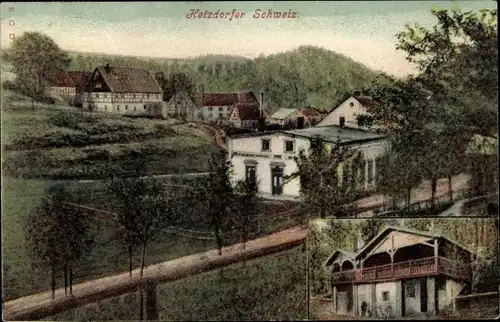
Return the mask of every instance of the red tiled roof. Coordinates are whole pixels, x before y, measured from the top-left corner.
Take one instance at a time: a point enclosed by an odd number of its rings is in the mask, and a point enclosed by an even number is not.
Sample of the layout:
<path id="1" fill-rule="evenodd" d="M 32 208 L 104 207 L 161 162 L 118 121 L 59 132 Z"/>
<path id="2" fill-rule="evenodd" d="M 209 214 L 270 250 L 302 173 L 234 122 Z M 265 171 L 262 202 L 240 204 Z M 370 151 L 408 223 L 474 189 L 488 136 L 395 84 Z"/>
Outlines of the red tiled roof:
<path id="1" fill-rule="evenodd" d="M 67 72 L 62 72 L 58 74 L 57 74 L 50 84 L 51 87 L 75 87 L 75 84 L 73 80 L 69 77 Z"/>
<path id="2" fill-rule="evenodd" d="M 259 104 L 253 92 L 224 92 L 222 93 L 208 92 L 202 94 L 202 101 L 201 103 L 202 107 L 209 106 L 232 106 L 238 103 Z"/>
<path id="3" fill-rule="evenodd" d="M 83 92 L 85 85 L 88 80 L 92 76 L 92 72 L 78 71 L 68 71 L 68 76 L 72 79 L 75 84 L 77 88 L 77 91 Z"/>
<path id="4" fill-rule="evenodd" d="M 237 103 L 234 108 L 237 109 L 239 118 L 242 120 L 258 120 L 260 116 L 260 110 L 258 105 L 257 104 L 247 103 Z"/>
<path id="5" fill-rule="evenodd" d="M 379 105 L 370 98 L 372 97 L 362 96 L 358 96 L 354 98 L 362 105 L 366 107 L 371 107 Z"/>
<path id="6" fill-rule="evenodd" d="M 319 117 L 323 115 L 314 108 L 310 107 L 305 107 L 307 108 L 303 108 L 301 111 L 302 114 L 307 117 Z"/>

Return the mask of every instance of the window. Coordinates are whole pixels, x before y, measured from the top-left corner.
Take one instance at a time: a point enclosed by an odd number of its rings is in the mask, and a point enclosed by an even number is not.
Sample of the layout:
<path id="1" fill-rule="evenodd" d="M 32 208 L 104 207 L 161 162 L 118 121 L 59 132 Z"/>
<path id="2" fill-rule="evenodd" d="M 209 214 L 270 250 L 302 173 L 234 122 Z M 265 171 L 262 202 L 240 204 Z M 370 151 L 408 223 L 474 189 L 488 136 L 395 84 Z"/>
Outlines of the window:
<path id="1" fill-rule="evenodd" d="M 122 92 L 121 97 L 122 98 L 126 97 L 125 96 Z"/>
<path id="2" fill-rule="evenodd" d="M 144 110 L 146 110 L 147 106 L 145 104 L 144 106 Z"/>
<path id="3" fill-rule="evenodd" d="M 134 92 L 133 96 L 134 100 L 136 98 L 136 94 Z"/>
<path id="4" fill-rule="evenodd" d="M 210 105 L 208 108 L 209 111 L 212 111 L 212 107 Z"/>
<path id="5" fill-rule="evenodd" d="M 107 105 L 104 105 L 104 110 L 107 111 Z"/>
<path id="6" fill-rule="evenodd" d="M 134 111 L 136 111 L 136 106 L 134 106 Z"/>
<path id="7" fill-rule="evenodd" d="M 125 105 L 125 110 L 128 110 L 128 105 Z"/>
<path id="8" fill-rule="evenodd" d="M 355 106 L 354 105 L 353 101 L 352 103 L 351 101 L 349 105 L 351 106 L 349 107 L 351 107 Z"/>
<path id="9" fill-rule="evenodd" d="M 262 139 L 261 144 L 262 142 L 261 149 L 263 151 L 270 151 L 270 139 Z"/>
<path id="10" fill-rule="evenodd" d="M 409 281 L 411 282 L 407 282 L 405 289 L 405 297 L 410 298 L 414 298 L 415 296 L 415 285 L 413 281 Z"/>
<path id="11" fill-rule="evenodd" d="M 388 291 L 384 291 L 386 292 L 382 292 L 382 300 L 384 301 L 388 301 L 390 300 L 389 293 Z"/>
<path id="12" fill-rule="evenodd" d="M 286 140 L 285 143 L 285 152 L 294 152 L 294 141 Z"/>
<path id="13" fill-rule="evenodd" d="M 256 180 L 256 165 L 248 165 L 247 163 L 245 171 L 245 178 L 248 182 L 251 178 L 251 180 Z"/>
<path id="14" fill-rule="evenodd" d="M 223 111 L 224 108 L 221 106 L 219 107 L 219 111 Z"/>
<path id="15" fill-rule="evenodd" d="M 117 105 L 117 111 L 120 111 L 120 107 L 121 106 Z"/>
<path id="16" fill-rule="evenodd" d="M 374 179 L 374 161 L 372 160 L 367 160 L 367 168 L 368 174 L 367 178 L 368 182 L 368 185 L 373 185 L 375 180 Z"/>

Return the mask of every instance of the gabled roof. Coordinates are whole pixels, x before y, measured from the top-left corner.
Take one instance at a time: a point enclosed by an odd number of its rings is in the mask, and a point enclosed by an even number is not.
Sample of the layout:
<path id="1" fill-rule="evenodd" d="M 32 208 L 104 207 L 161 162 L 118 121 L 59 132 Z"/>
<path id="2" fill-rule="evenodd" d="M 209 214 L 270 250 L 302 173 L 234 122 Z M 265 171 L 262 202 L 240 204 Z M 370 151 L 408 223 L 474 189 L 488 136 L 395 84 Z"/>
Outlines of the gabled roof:
<path id="1" fill-rule="evenodd" d="M 210 106 L 232 106 L 238 103 L 249 103 L 258 104 L 257 98 L 255 96 L 250 90 L 245 92 L 206 92 L 202 94 L 201 107 Z"/>
<path id="2" fill-rule="evenodd" d="M 316 108 L 312 107 L 305 107 L 300 110 L 303 115 L 307 117 L 318 117 L 322 116 L 322 112 L 321 114 Z"/>
<path id="3" fill-rule="evenodd" d="M 349 259 L 354 259 L 356 255 L 356 252 L 348 251 L 340 249 L 336 249 L 328 258 L 323 265 L 324 266 L 330 266 L 336 260 L 338 256 L 342 254 L 346 256 Z"/>
<path id="4" fill-rule="evenodd" d="M 273 114 L 272 113 L 271 118 L 276 119 L 282 120 L 285 119 L 292 114 L 297 111 L 297 109 L 287 108 L 281 108 Z"/>
<path id="5" fill-rule="evenodd" d="M 50 83 L 51 88 L 52 87 L 76 87 L 75 83 L 71 77 L 69 77 L 68 72 L 64 72 L 58 73 Z"/>
<path id="6" fill-rule="evenodd" d="M 75 85 L 79 91 L 83 91 L 85 86 L 87 82 L 91 77 L 92 76 L 92 72 L 80 71 L 67 71 L 68 75 L 73 81 Z"/>
<path id="7" fill-rule="evenodd" d="M 112 92 L 119 93 L 162 93 L 160 86 L 150 71 L 143 69 L 130 68 L 126 67 L 104 66 L 100 66 L 96 68 L 102 76 L 104 80 L 110 88 Z"/>
<path id="8" fill-rule="evenodd" d="M 356 260 L 361 257 L 374 247 L 386 236 L 390 233 L 394 231 L 398 231 L 420 236 L 427 237 L 430 239 L 439 238 L 447 241 L 470 253 L 474 253 L 473 252 L 457 242 L 447 237 L 442 234 L 437 232 L 431 233 L 431 232 L 413 229 L 402 227 L 388 226 L 381 232 L 364 246 L 361 250 L 359 250 L 355 257 Z"/>
<path id="9" fill-rule="evenodd" d="M 237 103 L 234 108 L 238 111 L 238 115 L 241 120 L 258 120 L 260 116 L 260 111 L 259 106 L 255 104 L 241 103 Z"/>

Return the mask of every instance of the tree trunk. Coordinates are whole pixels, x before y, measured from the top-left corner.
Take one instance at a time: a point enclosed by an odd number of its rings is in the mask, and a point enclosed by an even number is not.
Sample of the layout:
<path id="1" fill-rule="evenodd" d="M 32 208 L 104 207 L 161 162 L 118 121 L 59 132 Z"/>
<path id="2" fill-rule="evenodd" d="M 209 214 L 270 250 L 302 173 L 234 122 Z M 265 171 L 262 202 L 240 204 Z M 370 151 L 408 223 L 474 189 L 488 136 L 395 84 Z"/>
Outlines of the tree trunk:
<path id="1" fill-rule="evenodd" d="M 139 320 L 144 320 L 144 295 L 142 281 L 141 282 L 139 288 L 140 288 L 139 292 L 140 300 L 140 316 Z"/>
<path id="2" fill-rule="evenodd" d="M 64 267 L 64 283 L 65 293 L 67 296 L 68 282 L 68 266 L 67 262 L 65 262 Z"/>
<path id="3" fill-rule="evenodd" d="M 431 182 L 431 204 L 433 208 L 435 205 L 435 200 L 437 185 L 437 179 L 436 177 L 432 177 Z"/>
<path id="4" fill-rule="evenodd" d="M 72 295 L 73 278 L 73 270 L 70 264 L 69 271 L 69 285 L 70 295 Z"/>
<path id="5" fill-rule="evenodd" d="M 133 248 L 132 250 L 132 245 L 128 245 L 129 262 L 129 276 L 132 277 L 132 260 L 133 254 L 132 255 Z"/>
<path id="6" fill-rule="evenodd" d="M 408 208 L 411 204 L 411 190 L 413 189 L 409 188 L 407 189 L 406 198 L 406 202 Z"/>
<path id="7" fill-rule="evenodd" d="M 450 201 L 453 200 L 453 192 L 452 181 L 452 177 L 450 176 L 448 176 L 448 187 L 449 197 Z"/>
<path id="8" fill-rule="evenodd" d="M 143 274 L 143 273 L 145 265 L 145 261 L 146 247 L 146 243 L 144 242 L 143 244 L 141 258 L 141 267 L 140 274 L 142 280 Z"/>
<path id="9" fill-rule="evenodd" d="M 142 247 L 141 260 L 140 279 L 141 279 L 140 284 L 140 320 L 144 320 L 144 283 L 143 276 L 145 264 L 146 244 L 144 241 Z"/>
<path id="10" fill-rule="evenodd" d="M 55 299 L 55 295 L 56 281 L 55 271 L 55 267 L 54 263 L 51 267 L 51 285 L 52 295 L 52 299 Z"/>

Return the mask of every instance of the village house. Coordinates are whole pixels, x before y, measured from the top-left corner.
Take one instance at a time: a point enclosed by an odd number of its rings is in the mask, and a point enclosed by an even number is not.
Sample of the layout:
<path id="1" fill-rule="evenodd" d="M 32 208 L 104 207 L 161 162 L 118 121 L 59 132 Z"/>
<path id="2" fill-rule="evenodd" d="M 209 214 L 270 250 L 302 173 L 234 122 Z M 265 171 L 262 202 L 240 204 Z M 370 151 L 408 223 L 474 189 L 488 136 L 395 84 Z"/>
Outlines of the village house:
<path id="1" fill-rule="evenodd" d="M 73 103 L 73 105 L 77 106 L 81 106 L 82 102 L 82 95 L 84 91 L 86 83 L 90 78 L 92 76 L 92 72 L 78 71 L 68 71 L 67 73 L 69 77 L 73 80 L 73 82 L 75 85 L 75 97 Z"/>
<path id="2" fill-rule="evenodd" d="M 234 107 L 230 115 L 229 119 L 229 123 L 234 127 L 239 128 L 252 129 L 256 129 L 259 123 L 259 119 L 261 116 L 261 112 L 259 106 L 254 104 L 237 103 Z"/>
<path id="3" fill-rule="evenodd" d="M 274 124 L 278 124 L 281 126 L 289 126 L 297 129 L 306 128 L 317 124 L 323 119 L 323 114 L 314 107 L 310 105 L 309 107 L 299 108 L 301 109 L 282 108 L 277 111 L 271 115 L 270 119 L 270 123 Z"/>
<path id="4" fill-rule="evenodd" d="M 198 120 L 198 110 L 195 103 L 193 101 L 185 91 L 179 91 L 174 93 L 171 97 L 166 99 L 163 103 L 163 110 L 162 114 L 163 118 L 175 118 L 187 120 Z"/>
<path id="5" fill-rule="evenodd" d="M 72 78 L 68 74 L 65 70 L 64 72 L 58 73 L 50 83 L 48 89 L 50 96 L 59 101 L 64 101 L 72 104 L 75 99 L 76 93 L 76 85 Z"/>
<path id="6" fill-rule="evenodd" d="M 260 105 L 253 92 L 249 91 L 247 92 L 224 92 L 220 93 L 210 92 L 206 92 L 202 94 L 201 105 L 198 118 L 207 121 L 227 123 L 230 123 L 230 116 L 233 116 L 233 121 L 235 121 L 237 126 L 241 119 L 239 116 L 242 108 L 247 108 L 254 111 L 255 107 L 260 110 Z M 247 115 L 254 116 L 253 112 L 246 112 L 242 114 L 247 117 Z M 240 104 L 238 108 L 238 112 L 232 113 L 237 104 Z M 253 124 L 256 122 L 250 122 L 250 120 L 246 120 L 245 124 L 251 123 Z"/>
<path id="7" fill-rule="evenodd" d="M 271 131 L 272 132 L 259 132 L 235 135 L 228 138 L 228 154 L 233 166 L 234 171 L 233 180 L 236 181 L 255 176 L 258 182 L 258 191 L 261 196 L 273 198 L 290 198 L 295 199 L 300 197 L 300 180 L 296 178 L 285 183 L 285 177 L 297 171 L 296 163 L 294 159 L 301 150 L 310 151 L 310 140 L 319 136 L 327 146 L 340 142 L 340 144 L 349 146 L 361 153 L 365 163 L 364 172 L 364 182 L 359 189 L 373 189 L 376 185 L 376 159 L 380 157 L 390 149 L 389 141 L 384 137 L 378 134 L 358 129 L 343 128 L 338 126 L 329 126 L 327 127 L 312 127 L 304 129 Z"/>
<path id="8" fill-rule="evenodd" d="M 372 98 L 368 96 L 364 96 L 361 91 L 356 91 L 353 96 L 350 97 L 342 103 L 336 107 L 332 109 L 326 117 L 316 125 L 318 126 L 337 125 L 349 127 L 354 128 L 365 128 L 361 121 L 358 117 L 367 113 L 367 107 L 371 107 L 376 105 Z"/>
<path id="9" fill-rule="evenodd" d="M 162 116 L 162 89 L 151 72 L 143 69 L 128 68 L 111 66 L 108 64 L 105 66 L 100 66 L 95 69 L 87 83 L 83 95 L 83 108 L 88 110 L 120 114 L 137 115 L 145 115 Z"/>
<path id="10" fill-rule="evenodd" d="M 333 314 L 361 317 L 396 318 L 411 316 L 422 317 L 422 314 L 434 314 L 452 308 L 453 299 L 469 290 L 471 283 L 471 269 L 472 253 L 463 246 L 441 234 L 398 227 L 388 227 L 356 252 L 336 249 L 323 265 L 328 278 L 332 293 L 332 308 Z"/>

